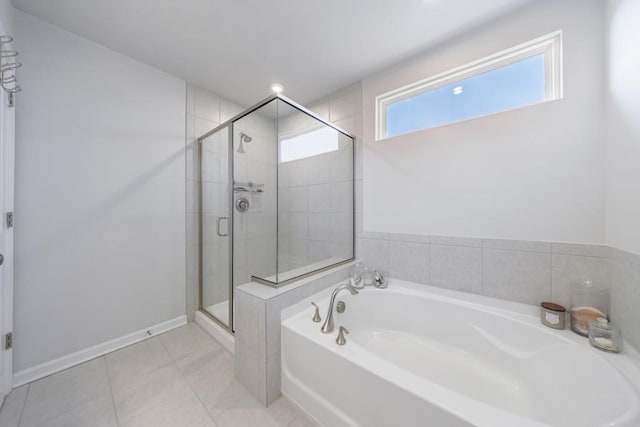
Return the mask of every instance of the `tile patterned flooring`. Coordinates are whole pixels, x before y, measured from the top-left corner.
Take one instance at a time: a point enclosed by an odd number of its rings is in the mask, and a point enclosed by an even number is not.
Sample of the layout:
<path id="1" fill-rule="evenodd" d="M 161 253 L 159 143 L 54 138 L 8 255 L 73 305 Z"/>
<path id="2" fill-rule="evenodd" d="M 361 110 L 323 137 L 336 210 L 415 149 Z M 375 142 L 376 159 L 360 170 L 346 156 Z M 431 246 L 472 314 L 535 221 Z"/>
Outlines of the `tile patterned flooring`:
<path id="1" fill-rule="evenodd" d="M 7 398 L 0 412 L 0 427 L 57 426 L 100 427 L 104 426 L 203 427 L 237 427 L 242 426 L 263 427 L 309 427 L 314 426 L 283 397 L 266 409 L 234 378 L 234 357 L 195 323 L 181 327 L 15 389 Z"/>

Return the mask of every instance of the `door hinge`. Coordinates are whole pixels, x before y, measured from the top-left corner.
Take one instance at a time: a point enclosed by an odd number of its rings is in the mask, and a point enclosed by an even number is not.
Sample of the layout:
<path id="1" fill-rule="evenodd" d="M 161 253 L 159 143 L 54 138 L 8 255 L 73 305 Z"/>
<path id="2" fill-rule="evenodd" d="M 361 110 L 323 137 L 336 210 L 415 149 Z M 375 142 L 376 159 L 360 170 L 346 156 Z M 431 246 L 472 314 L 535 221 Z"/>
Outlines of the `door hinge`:
<path id="1" fill-rule="evenodd" d="M 5 335 L 5 339 L 4 348 L 5 350 L 12 349 L 12 345 L 13 337 L 12 332 L 10 332 Z"/>
<path id="2" fill-rule="evenodd" d="M 5 216 L 6 218 L 6 227 L 8 228 L 12 228 L 13 226 L 14 221 L 13 220 L 13 212 L 7 212 Z"/>

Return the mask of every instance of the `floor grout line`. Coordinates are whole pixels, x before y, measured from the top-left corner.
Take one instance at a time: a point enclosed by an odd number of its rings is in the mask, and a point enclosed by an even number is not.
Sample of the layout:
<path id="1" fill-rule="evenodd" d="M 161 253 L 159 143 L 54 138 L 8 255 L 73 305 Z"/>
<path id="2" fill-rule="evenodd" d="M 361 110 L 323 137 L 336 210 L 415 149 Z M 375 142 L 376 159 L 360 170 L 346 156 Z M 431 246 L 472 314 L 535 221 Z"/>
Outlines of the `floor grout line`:
<path id="1" fill-rule="evenodd" d="M 165 351 L 168 355 L 172 363 L 175 363 L 175 360 L 173 356 L 165 344 L 159 338 L 160 335 L 163 335 L 161 334 L 158 335 L 156 336 L 155 337 L 160 345 Z"/>
<path id="2" fill-rule="evenodd" d="M 120 427 L 120 423 L 118 413 L 115 402 L 115 399 L 113 393 L 113 388 L 111 382 L 111 377 L 109 371 L 108 364 L 106 359 L 106 355 L 102 357 L 104 358 L 105 368 L 107 375 L 107 380 L 110 394 L 113 406 L 113 410 L 116 418 L 116 425 Z"/>
<path id="3" fill-rule="evenodd" d="M 27 386 L 27 392 L 25 393 L 25 397 L 23 402 L 18 421 L 18 426 L 20 426 L 24 412 L 25 406 L 26 408 L 27 400 L 29 395 L 31 383 L 28 383 Z"/>
<path id="4" fill-rule="evenodd" d="M 214 418 L 213 418 L 198 394 L 195 390 L 182 371 L 175 361 L 173 361 L 173 363 L 180 374 L 197 400 L 200 404 L 202 408 L 207 415 L 210 421 L 215 423 Z M 207 424 L 208 423 L 204 423 L 203 426 Z M 187 356 L 186 354 L 185 357 Z"/>
<path id="5" fill-rule="evenodd" d="M 160 345 L 167 354 L 169 358 L 169 361 L 163 364 L 161 364 L 153 369 L 143 374 L 134 375 L 133 377 L 130 377 L 126 380 L 129 381 L 142 377 L 140 376 L 148 375 L 165 368 L 170 365 L 174 362 L 170 354 L 162 344 L 159 339 L 158 341 Z M 144 340 L 121 349 L 115 350 L 111 352 L 104 355 L 105 360 L 105 364 L 109 365 L 106 360 L 106 356 L 112 354 L 129 347 L 153 340 L 157 336 L 153 336 L 145 339 Z M 107 369 L 107 374 L 109 377 L 110 385 L 111 383 L 111 378 L 109 375 L 108 367 Z"/>
<path id="6" fill-rule="evenodd" d="M 214 425 L 218 425 L 215 421 L 215 417 L 212 417 L 211 414 L 197 392 L 196 391 L 180 367 L 177 363 L 177 361 L 166 348 L 162 341 L 158 340 L 164 349 L 168 352 L 171 359 L 176 368 L 200 404 L 204 411 L 208 415 L 209 421 L 214 423 Z M 182 359 L 201 350 L 200 348 L 178 358 Z M 219 344 L 223 350 L 224 348 L 214 337 L 209 337 L 214 341 Z M 204 427 L 207 423 L 203 424 Z"/>

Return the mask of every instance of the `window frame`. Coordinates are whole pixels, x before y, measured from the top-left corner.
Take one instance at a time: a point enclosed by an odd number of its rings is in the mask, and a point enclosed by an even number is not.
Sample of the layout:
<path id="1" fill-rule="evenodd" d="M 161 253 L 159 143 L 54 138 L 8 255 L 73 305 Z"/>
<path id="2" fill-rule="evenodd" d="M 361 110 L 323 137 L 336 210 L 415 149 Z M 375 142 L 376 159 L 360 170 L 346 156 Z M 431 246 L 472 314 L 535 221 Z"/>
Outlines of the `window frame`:
<path id="1" fill-rule="evenodd" d="M 561 99 L 563 95 L 562 48 L 562 29 L 545 35 L 447 71 L 392 90 L 375 97 L 375 117 L 376 123 L 375 140 L 378 141 L 450 124 L 473 119 L 538 104 L 539 103 L 530 104 L 446 123 L 431 127 L 423 128 L 392 136 L 386 136 L 386 112 L 389 105 L 399 102 L 454 83 L 463 80 L 539 55 L 544 53 L 545 71 L 545 100 L 538 103 Z"/>

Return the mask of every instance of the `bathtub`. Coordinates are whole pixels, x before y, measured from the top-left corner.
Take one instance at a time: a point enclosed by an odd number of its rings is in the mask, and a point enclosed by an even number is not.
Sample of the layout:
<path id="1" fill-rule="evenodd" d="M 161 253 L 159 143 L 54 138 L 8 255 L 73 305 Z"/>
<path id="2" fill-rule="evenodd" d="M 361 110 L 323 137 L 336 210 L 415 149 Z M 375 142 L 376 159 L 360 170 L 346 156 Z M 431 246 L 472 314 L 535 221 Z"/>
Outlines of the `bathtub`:
<path id="1" fill-rule="evenodd" d="M 541 326 L 537 307 L 390 279 L 389 288 L 382 290 L 369 287 L 354 296 L 345 291 L 335 300 L 346 302 L 346 312 L 334 316 L 336 331 L 341 324 L 348 329 L 346 346 L 338 346 L 335 341 L 337 332 L 322 335 L 319 323 L 312 322 L 313 310 L 308 300 L 299 305 L 296 313 L 284 312 L 282 324 L 282 392 L 320 424 L 329 427 L 347 426 L 386 427 L 432 426 L 443 427 L 473 426 L 500 427 L 568 426 L 573 427 L 608 426 L 640 426 L 640 365 L 630 347 L 620 354 L 610 354 L 592 348 L 586 339 L 567 330 L 557 331 Z M 330 289 L 310 299 L 319 303 L 324 321 Z"/>

